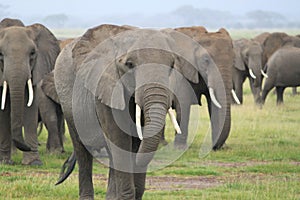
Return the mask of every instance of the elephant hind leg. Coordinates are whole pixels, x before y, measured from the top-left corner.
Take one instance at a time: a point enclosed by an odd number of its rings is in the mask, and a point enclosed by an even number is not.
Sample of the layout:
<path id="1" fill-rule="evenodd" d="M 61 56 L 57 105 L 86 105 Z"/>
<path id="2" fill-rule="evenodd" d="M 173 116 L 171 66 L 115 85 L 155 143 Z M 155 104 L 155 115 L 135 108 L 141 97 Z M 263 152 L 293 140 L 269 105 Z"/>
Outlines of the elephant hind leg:
<path id="1" fill-rule="evenodd" d="M 277 86 L 276 88 L 277 98 L 277 105 L 279 105 L 283 103 L 283 94 L 285 87 L 281 87 Z"/>

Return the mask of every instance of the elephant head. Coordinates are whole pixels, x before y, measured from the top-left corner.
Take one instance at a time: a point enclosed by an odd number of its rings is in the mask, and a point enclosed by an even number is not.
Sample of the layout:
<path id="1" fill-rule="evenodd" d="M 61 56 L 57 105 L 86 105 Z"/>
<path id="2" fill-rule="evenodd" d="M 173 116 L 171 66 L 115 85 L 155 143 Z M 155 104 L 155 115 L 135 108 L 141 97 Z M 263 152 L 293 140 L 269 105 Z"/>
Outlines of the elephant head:
<path id="1" fill-rule="evenodd" d="M 260 95 L 262 82 L 262 75 L 265 75 L 263 71 L 262 62 L 262 57 L 263 51 L 261 45 L 257 42 L 253 40 L 242 39 L 234 41 L 235 58 L 235 62 L 234 67 L 238 70 L 247 73 L 250 80 L 251 89 L 254 96 L 255 102 L 259 104 L 261 103 L 261 99 Z"/>
<path id="2" fill-rule="evenodd" d="M 30 107 L 35 100 L 34 95 L 34 89 L 36 84 L 42 79 L 45 74 L 50 72 L 53 69 L 56 58 L 60 50 L 56 39 L 52 33 L 47 28 L 40 24 L 34 24 L 30 26 L 20 26 L 19 21 L 16 21 L 18 26 L 14 26 L 14 20 L 10 19 L 5 19 L 0 24 L 0 84 L 2 88 L 2 94 L 1 109 L 10 109 L 12 138 L 17 148 L 24 151 L 30 151 L 29 145 L 25 144 L 22 134 L 22 130 L 24 114 L 24 101 L 26 101 L 26 106 Z M 5 102 L 7 98 L 7 93 L 8 91 L 10 102 L 10 108 L 5 108 Z M 6 27 L 3 25 L 13 25 L 13 26 Z"/>
<path id="3" fill-rule="evenodd" d="M 186 27 L 176 28 L 175 30 L 179 32 L 183 33 L 190 37 L 197 42 L 204 48 L 205 48 L 216 65 L 221 76 L 218 85 L 221 86 L 221 85 L 225 87 L 226 96 L 220 96 L 217 100 L 224 102 L 222 108 L 222 112 L 220 109 L 214 110 L 217 108 L 209 104 L 211 100 L 205 88 L 198 84 L 196 93 L 200 95 L 196 98 L 200 98 L 202 93 L 207 97 L 208 101 L 208 105 L 211 119 L 213 148 L 214 150 L 221 148 L 224 143 L 229 135 L 231 124 L 231 111 L 230 105 L 232 85 L 231 69 L 232 69 L 234 58 L 234 54 L 233 49 L 232 40 L 228 32 L 224 28 L 220 28 L 217 32 L 208 32 L 204 27 L 200 26 L 195 26 L 191 27 Z M 216 123 L 215 119 L 219 118 L 222 114 L 225 121 Z M 220 115 L 217 117 L 214 116 L 213 113 Z M 215 78 L 216 81 L 219 78 Z M 197 58 L 200 60 L 202 58 Z M 221 100 L 222 97 L 225 98 Z M 201 90 L 198 88 L 201 87 Z"/>
<path id="4" fill-rule="evenodd" d="M 200 82 L 199 74 L 205 81 L 209 89 L 216 107 L 221 107 L 225 105 L 218 102 L 218 98 L 225 94 L 218 85 L 218 71 L 214 63 L 205 49 L 199 47 L 198 43 L 196 43 L 188 37 L 173 30 L 166 30 L 160 31 L 144 29 L 135 29 L 110 25 L 103 25 L 88 31 L 73 48 L 72 55 L 75 64 L 76 72 L 76 76 L 81 78 L 86 88 L 94 94 L 97 102 L 105 105 L 114 110 L 125 110 L 129 105 L 129 99 L 134 99 L 136 116 L 137 133 L 142 132 L 139 136 L 142 140 L 136 155 L 136 165 L 146 167 L 153 157 L 158 147 L 159 142 L 165 123 L 165 117 L 171 105 L 171 97 L 172 93 L 176 93 L 174 89 L 176 86 L 172 85 L 173 76 L 177 76 L 177 78 L 184 78 L 194 83 Z M 143 119 L 141 124 L 139 117 Z M 138 127 L 143 124 L 143 128 Z"/>

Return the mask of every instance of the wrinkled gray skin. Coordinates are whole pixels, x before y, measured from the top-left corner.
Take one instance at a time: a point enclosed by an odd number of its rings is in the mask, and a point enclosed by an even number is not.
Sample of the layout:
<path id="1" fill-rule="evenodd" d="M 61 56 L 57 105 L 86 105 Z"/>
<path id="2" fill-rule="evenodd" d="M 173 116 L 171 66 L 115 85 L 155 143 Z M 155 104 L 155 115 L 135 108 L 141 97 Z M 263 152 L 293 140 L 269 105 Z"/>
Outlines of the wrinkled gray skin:
<path id="1" fill-rule="evenodd" d="M 247 77 L 250 83 L 250 87 L 256 104 L 261 104 L 261 97 L 262 77 L 261 70 L 263 69 L 262 62 L 262 55 L 263 51 L 260 43 L 253 40 L 244 39 L 241 39 L 233 41 L 235 56 L 234 66 L 232 71 L 233 87 L 240 102 L 243 103 L 243 84 Z M 252 77 L 249 72 L 250 68 L 251 69 L 256 78 Z"/>
<path id="2" fill-rule="evenodd" d="M 170 79 L 173 74 L 172 68 L 177 70 L 186 78 L 196 84 L 199 80 L 198 73 L 190 63 L 185 61 L 179 56 L 171 52 L 178 47 L 177 38 L 170 33 L 138 29 L 139 34 L 133 34 L 127 31 L 132 28 L 109 25 L 103 25 L 88 30 L 80 39 L 76 40 L 65 47 L 57 60 L 54 73 L 56 89 L 60 100 L 69 129 L 79 167 L 79 189 L 80 199 L 93 199 L 92 168 L 93 157 L 90 152 L 98 151 L 103 146 L 92 143 L 101 143 L 101 138 L 88 138 L 89 133 L 99 133 L 100 128 L 105 136 L 110 156 L 110 163 L 108 187 L 106 199 L 142 199 L 145 187 L 146 168 L 158 147 L 165 123 L 166 114 L 172 100 Z M 211 61 L 203 58 L 208 58 L 208 54 L 190 47 L 182 50 L 183 54 L 186 50 L 186 55 L 193 55 L 195 50 L 204 56 L 198 67 L 203 77 L 216 92 L 217 99 L 221 93 L 211 78 L 217 76 L 211 66 Z M 142 122 L 144 139 L 142 141 L 137 138 L 135 120 L 135 103 L 142 108 Z M 115 84 L 125 74 L 130 76 L 124 80 L 120 85 Z M 115 147 L 123 149 L 126 153 L 119 153 Z M 85 119 L 82 115 L 82 111 L 88 112 Z M 84 123 L 89 123 L 89 129 L 84 128 Z M 102 46 L 104 40 L 111 45 Z M 113 54 L 113 62 L 107 58 Z M 107 69 L 103 69 L 108 66 L 102 62 L 110 63 Z M 114 39 L 106 40 L 106 39 L 115 35 Z M 132 74 L 130 69 L 137 70 Z M 100 77 L 98 70 L 103 72 Z M 154 48 L 144 48 L 153 45 Z M 166 71 L 163 66 L 168 66 Z M 122 32 L 121 36 L 115 36 Z M 169 51 L 161 50 L 162 49 L 169 49 Z M 132 173 L 133 170 L 139 173 Z M 113 93 L 114 89 L 118 93 Z M 134 154 L 128 152 L 136 152 Z"/>
<path id="3" fill-rule="evenodd" d="M 228 32 L 222 28 L 216 32 L 208 32 L 204 27 L 198 26 L 186 27 L 176 28 L 175 30 L 185 34 L 197 42 L 204 48 L 205 48 L 218 68 L 219 72 L 222 77 L 218 85 L 223 85 L 226 93 L 226 99 L 219 99 L 226 105 L 221 109 L 217 109 L 218 114 L 224 116 L 225 120 L 218 123 L 214 122 L 214 119 L 211 114 L 216 108 L 216 107 L 212 105 L 211 99 L 209 94 L 207 86 L 203 80 L 196 84 L 191 82 L 190 83 L 193 89 L 193 94 L 190 94 L 187 89 L 183 87 L 185 84 L 179 84 L 178 89 L 179 87 L 181 96 L 180 105 L 175 98 L 174 105 L 177 115 L 177 119 L 180 124 L 182 134 L 176 134 L 175 140 L 174 142 L 176 147 L 185 148 L 187 144 L 189 119 L 190 111 L 190 106 L 196 104 L 201 105 L 201 99 L 202 95 L 206 97 L 208 104 L 208 108 L 211 119 L 212 131 L 212 148 L 215 150 L 220 149 L 224 144 L 230 133 L 231 121 L 231 112 L 230 108 L 232 83 L 231 72 L 234 56 L 232 40 Z M 193 99 L 195 95 L 197 99 Z M 200 57 L 195 59 L 201 59 Z"/>
<path id="4" fill-rule="evenodd" d="M 64 118 L 63 114 L 56 91 L 54 83 L 54 73 L 52 72 L 45 76 L 43 80 L 39 83 L 40 89 L 38 91 L 37 95 L 39 99 L 38 112 L 39 110 L 39 118 L 40 122 L 44 124 L 48 132 L 48 136 L 46 146 L 47 151 L 51 153 L 63 153 L 64 149 L 63 142 L 65 129 L 64 124 Z"/>
<path id="5" fill-rule="evenodd" d="M 300 48 L 292 47 L 282 47 L 273 54 L 269 59 L 267 63 L 267 73 L 268 77 L 265 81 L 262 93 L 262 100 L 264 104 L 268 93 L 274 87 L 276 88 L 277 98 L 277 105 L 283 103 L 283 92 L 286 87 L 295 87 L 300 85 Z"/>
<path id="6" fill-rule="evenodd" d="M 56 58 L 60 50 L 58 43 L 55 37 L 47 28 L 40 24 L 34 24 L 26 27 L 21 25 L 19 20 L 9 19 L 4 19 L 0 24 L 0 83 L 1 97 L 4 80 L 8 83 L 8 92 L 6 98 L 6 102 L 4 110 L 0 112 L 0 160 L 6 162 L 10 162 L 11 158 L 11 145 L 13 141 L 16 147 L 23 151 L 31 151 L 24 153 L 22 164 L 30 164 L 35 160 L 39 160 L 38 152 L 37 131 L 38 109 L 38 99 L 36 95 L 38 84 L 43 78 L 45 74 L 49 73 L 53 69 Z M 32 105 L 27 108 L 28 94 L 27 80 L 31 79 L 33 84 L 33 92 L 34 96 Z M 25 137 L 25 141 L 22 134 L 22 127 L 24 127 Z M 11 26 L 16 22 L 17 26 Z M 4 27 L 8 25 L 11 27 Z"/>

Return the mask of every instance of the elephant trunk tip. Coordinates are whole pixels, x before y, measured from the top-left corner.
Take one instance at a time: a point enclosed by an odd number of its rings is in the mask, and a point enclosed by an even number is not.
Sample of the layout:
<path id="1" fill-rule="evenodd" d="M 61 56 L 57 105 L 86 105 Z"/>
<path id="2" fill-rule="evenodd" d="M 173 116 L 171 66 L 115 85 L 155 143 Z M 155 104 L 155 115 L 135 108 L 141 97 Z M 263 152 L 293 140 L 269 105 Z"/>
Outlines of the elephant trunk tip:
<path id="1" fill-rule="evenodd" d="M 16 147 L 20 150 L 26 152 L 31 151 L 31 148 L 27 145 L 24 143 L 26 142 L 22 142 L 15 139 L 13 139 L 13 141 Z"/>

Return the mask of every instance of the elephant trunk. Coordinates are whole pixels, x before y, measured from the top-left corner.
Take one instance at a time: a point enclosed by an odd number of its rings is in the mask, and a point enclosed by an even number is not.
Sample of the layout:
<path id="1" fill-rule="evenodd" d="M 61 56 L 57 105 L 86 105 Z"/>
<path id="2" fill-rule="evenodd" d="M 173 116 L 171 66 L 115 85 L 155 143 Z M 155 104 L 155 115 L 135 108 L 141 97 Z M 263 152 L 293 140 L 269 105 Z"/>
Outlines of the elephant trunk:
<path id="1" fill-rule="evenodd" d="M 260 104 L 261 102 L 261 92 L 262 78 L 261 69 L 262 71 L 262 66 L 259 58 L 254 59 L 256 60 L 250 60 L 249 63 L 249 69 L 252 69 L 252 71 L 256 78 L 251 78 L 250 81 L 252 85 L 251 87 L 253 95 L 254 95 L 254 99 L 256 104 Z"/>
<path id="2" fill-rule="evenodd" d="M 29 146 L 25 143 L 22 132 L 23 121 L 24 115 L 24 101 L 25 91 L 26 79 L 20 80 L 20 76 L 17 73 L 9 77 L 8 82 L 8 83 L 10 95 L 11 109 L 10 115 L 11 119 L 11 123 L 12 139 L 16 147 L 22 151 L 29 151 L 31 150 Z M 29 101 L 27 105 L 31 105 L 33 98 L 33 94 L 32 85 L 30 82 L 28 85 L 32 87 L 28 90 L 30 94 L 28 95 L 29 97 Z"/>
<path id="3" fill-rule="evenodd" d="M 152 159 L 156 150 L 157 150 L 163 130 L 164 130 L 166 114 L 167 114 L 169 105 L 168 90 L 165 88 L 157 85 L 154 87 L 149 87 L 145 89 L 143 102 L 144 120 L 143 139 L 137 153 L 136 160 L 136 165 L 142 167 L 146 167 Z"/>
<path id="4" fill-rule="evenodd" d="M 220 105 L 220 107 L 212 101 L 212 95 L 210 94 L 208 99 L 209 105 L 209 110 L 211 123 L 212 133 L 212 148 L 215 150 L 219 149 L 223 146 L 229 135 L 231 126 L 231 91 L 232 85 L 231 68 L 226 66 L 222 66 L 220 65 L 218 69 L 214 68 L 209 70 L 208 77 L 208 87 L 213 88 L 213 92 L 209 93 L 214 93 Z"/>

